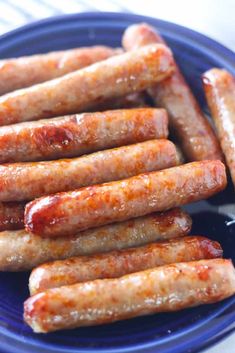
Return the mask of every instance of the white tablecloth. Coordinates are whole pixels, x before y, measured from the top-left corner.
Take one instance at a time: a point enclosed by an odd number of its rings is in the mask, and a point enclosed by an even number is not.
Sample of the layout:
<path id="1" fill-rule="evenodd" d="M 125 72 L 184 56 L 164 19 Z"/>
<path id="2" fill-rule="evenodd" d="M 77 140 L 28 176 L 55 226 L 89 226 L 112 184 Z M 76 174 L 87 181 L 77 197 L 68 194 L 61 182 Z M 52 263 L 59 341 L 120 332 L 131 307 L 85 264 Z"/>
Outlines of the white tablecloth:
<path id="1" fill-rule="evenodd" d="M 88 11 L 132 12 L 137 14 L 146 15 L 174 22 L 198 31 L 218 41 L 234 51 L 235 51 L 235 0 L 199 0 L 195 1 L 185 0 L 180 0 L 176 1 L 172 0 L 0 0 L 0 35 L 24 24 L 55 15 Z M 206 353 L 231 353 L 235 352 L 235 333 L 215 346 L 206 351 Z"/>

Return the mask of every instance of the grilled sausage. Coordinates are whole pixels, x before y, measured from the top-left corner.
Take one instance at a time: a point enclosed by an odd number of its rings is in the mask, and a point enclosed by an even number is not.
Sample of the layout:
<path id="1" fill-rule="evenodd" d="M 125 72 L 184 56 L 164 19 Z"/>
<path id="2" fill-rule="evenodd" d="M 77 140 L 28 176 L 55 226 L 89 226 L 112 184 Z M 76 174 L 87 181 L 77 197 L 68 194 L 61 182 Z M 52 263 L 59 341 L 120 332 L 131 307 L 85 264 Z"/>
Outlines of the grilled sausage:
<path id="1" fill-rule="evenodd" d="M 202 161 L 200 162 L 194 162 L 160 171 L 142 174 L 128 179 L 88 187 L 69 192 L 60 193 L 53 195 L 40 198 L 32 201 L 26 205 L 25 212 L 25 225 L 27 230 L 35 234 L 43 236 L 61 236 L 72 235 L 79 231 L 110 223 L 122 221 L 132 218 L 142 216 L 152 212 L 162 211 L 191 202 L 207 198 L 224 189 L 226 185 L 226 175 L 224 165 L 219 161 Z"/>
<path id="2" fill-rule="evenodd" d="M 0 232 L 7 230 L 16 230 L 24 228 L 24 210 L 25 204 L 23 203 L 13 202 L 1 203 L 0 201 Z"/>
<path id="3" fill-rule="evenodd" d="M 224 70 L 214 68 L 206 72 L 203 76 L 203 80 L 204 88 L 208 104 L 211 111 L 212 117 L 214 120 L 216 128 L 223 152 L 224 152 L 227 164 L 228 164 L 234 185 L 235 187 L 235 78 L 231 74 Z"/>
<path id="4" fill-rule="evenodd" d="M 175 63 L 175 71 L 173 75 L 159 84 L 152 87 L 149 92 L 156 105 L 166 108 L 169 114 L 169 119 L 170 127 L 177 138 L 185 155 L 189 161 L 196 161 L 208 159 L 223 159 L 219 144 L 209 123 L 203 114 L 196 100 L 181 73 L 177 65 Z M 156 32 L 154 28 L 146 24 L 138 24 L 128 27 L 123 36 L 123 44 L 126 50 L 135 49 L 153 43 L 165 43 L 158 33 Z"/>
<path id="5" fill-rule="evenodd" d="M 50 288 L 54 288 L 97 279 L 108 278 L 115 278 L 120 277 L 126 274 L 136 272 L 150 268 L 167 264 L 213 258 L 222 257 L 223 252 L 219 244 L 204 237 L 198 236 L 191 236 L 189 237 L 173 239 L 165 242 L 149 244 L 141 247 L 115 251 L 105 254 L 88 256 L 74 257 L 66 260 L 49 263 L 40 266 L 33 270 L 29 279 L 29 289 L 31 295 L 44 291 Z"/>
<path id="6" fill-rule="evenodd" d="M 168 120 L 166 111 L 163 109 L 143 108 L 145 109 L 129 109 L 108 111 L 100 113 L 86 113 L 82 114 L 32 122 L 22 123 L 4 127 L 0 127 L 0 163 L 43 160 L 72 157 L 104 149 L 111 148 L 158 138 L 166 138 L 168 135 Z"/>
<path id="7" fill-rule="evenodd" d="M 59 78 L 10 93 L 0 98 L 0 125 L 7 125 L 19 122 L 34 120 L 83 111 L 96 103 L 101 102 L 108 98 L 121 96 L 138 91 L 142 91 L 154 83 L 162 80 L 172 74 L 174 67 L 172 54 L 166 46 L 156 44 L 139 49 L 131 52 L 118 55 L 92 65 L 86 68 L 72 72 Z"/>
<path id="8" fill-rule="evenodd" d="M 50 261 L 69 258 L 73 256 L 88 255 L 106 252 L 139 246 L 152 242 L 169 239 L 186 235 L 190 232 L 192 223 L 190 216 L 180 209 L 174 209 L 164 213 L 154 214 L 147 216 L 124 222 L 96 228 L 78 233 L 75 237 L 51 238 L 44 238 L 28 233 L 24 230 L 12 232 L 0 232 L 0 271 L 19 271 L 30 270 L 40 264 Z"/>
<path id="9" fill-rule="evenodd" d="M 0 201 L 9 201 L 32 200 L 37 197 L 63 191 L 73 190 L 85 186 L 92 185 L 109 181 L 127 178 L 145 172 L 164 169 L 179 164 L 179 158 L 176 148 L 173 143 L 167 140 L 151 140 L 142 143 L 94 153 L 83 157 L 71 159 L 45 162 L 35 162 L 8 164 L 0 165 Z"/>
<path id="10" fill-rule="evenodd" d="M 116 279 L 104 279 L 55 288 L 37 294 L 29 298 L 24 304 L 24 318 L 27 324 L 36 332 L 47 332 L 64 329 L 109 323 L 138 316 L 163 312 L 174 311 L 203 304 L 214 303 L 233 295 L 235 291 L 235 270 L 231 261 L 224 259 L 211 259 L 192 262 L 184 262 L 162 266 L 140 272 L 133 273 Z"/>
<path id="11" fill-rule="evenodd" d="M 15 58 L 0 60 L 0 95 L 22 88 L 26 87 L 62 76 L 68 73 L 90 65 L 94 63 L 108 58 L 119 53 L 123 52 L 119 49 L 114 49 L 104 46 L 95 46 L 91 47 L 77 48 L 68 50 L 46 53 L 48 54 L 40 54 Z"/>

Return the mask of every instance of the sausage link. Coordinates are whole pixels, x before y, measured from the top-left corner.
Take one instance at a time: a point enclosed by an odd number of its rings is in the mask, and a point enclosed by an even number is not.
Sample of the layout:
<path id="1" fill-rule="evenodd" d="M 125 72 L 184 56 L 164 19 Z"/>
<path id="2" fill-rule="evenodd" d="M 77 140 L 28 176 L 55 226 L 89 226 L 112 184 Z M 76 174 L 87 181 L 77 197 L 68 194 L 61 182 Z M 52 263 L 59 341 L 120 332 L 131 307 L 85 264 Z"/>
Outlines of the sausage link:
<path id="1" fill-rule="evenodd" d="M 175 209 L 163 213 L 153 214 L 124 222 L 96 228 L 78 233 L 75 237 L 45 238 L 28 233 L 24 230 L 12 232 L 7 231 L 0 233 L 0 271 L 20 271 L 29 270 L 41 264 L 49 261 L 65 259 L 73 256 L 88 255 L 106 252 L 139 246 L 152 242 L 174 238 L 183 236 L 189 233 L 191 229 L 192 221 L 189 215 L 180 209 Z"/>
<path id="2" fill-rule="evenodd" d="M 30 202 L 26 205 L 25 212 L 25 225 L 27 230 L 35 234 L 43 236 L 61 236 L 72 235 L 79 231 L 110 223 L 122 221 L 132 218 L 145 215 L 152 212 L 162 211 L 191 202 L 207 198 L 224 189 L 226 185 L 226 177 L 225 168 L 222 162 L 218 161 L 203 161 L 199 162 L 194 162 L 160 171 L 142 174 L 128 179 L 88 187 L 69 192 L 60 193 L 53 195 L 40 198 Z"/>
<path id="3" fill-rule="evenodd" d="M 92 47 L 86 47 L 54 52 L 43 54 L 0 60 L 0 95 L 22 88 L 26 87 L 62 76 L 68 73 L 90 65 L 94 63 L 108 58 L 114 55 L 121 54 L 121 49 L 115 49 L 104 46 L 96 46 Z"/>
<path id="4" fill-rule="evenodd" d="M 203 83 L 208 105 L 211 111 L 212 117 L 214 120 L 216 128 L 223 152 L 224 152 L 227 164 L 228 164 L 234 185 L 235 187 L 235 78 L 231 74 L 224 70 L 214 68 L 204 73 L 203 78 Z"/>
<path id="5" fill-rule="evenodd" d="M 175 71 L 173 75 L 162 82 L 152 87 L 149 92 L 156 105 L 166 108 L 169 114 L 169 119 L 170 127 L 176 136 L 182 148 L 183 152 L 189 161 L 223 159 L 219 144 L 209 123 L 200 108 L 190 89 L 176 64 L 175 65 Z M 136 49 L 145 45 L 156 43 L 165 43 L 161 36 L 156 32 L 154 28 L 146 24 L 139 24 L 128 27 L 123 36 L 123 44 L 126 50 Z"/>
<path id="6" fill-rule="evenodd" d="M 164 169 L 180 164 L 177 150 L 173 143 L 167 140 L 151 140 L 137 144 L 99 152 L 78 158 L 45 162 L 35 162 L 8 164 L 0 165 L 0 201 L 8 201 L 33 200 L 34 198 L 58 192 L 74 190 L 84 186 L 92 185 L 105 182 L 127 178 L 145 172 Z"/>
<path id="7" fill-rule="evenodd" d="M 80 155 L 104 149 L 122 146 L 152 139 L 167 138 L 168 134 L 168 118 L 165 109 L 144 108 L 142 109 L 128 109 L 108 111 L 100 113 L 88 113 L 32 122 L 22 123 L 4 127 L 0 127 L 0 163 L 30 161 L 44 160 L 79 156 Z"/>
<path id="8" fill-rule="evenodd" d="M 121 96 L 140 91 L 142 91 L 154 83 L 162 80 L 172 74 L 174 67 L 173 59 L 171 51 L 164 45 L 156 44 L 139 49 L 135 51 L 115 56 L 82 69 L 73 72 L 56 79 L 13 92 L 3 96 L 0 99 L 0 125 L 7 125 L 24 121 L 37 120 L 41 118 L 45 118 L 83 111 L 96 103 L 101 102 L 108 98 Z"/>
<path id="9" fill-rule="evenodd" d="M 0 232 L 7 230 L 16 230 L 24 228 L 24 209 L 25 205 L 24 203 L 12 202 L 0 203 Z"/>
<path id="10" fill-rule="evenodd" d="M 89 107 L 89 111 L 94 111 L 94 112 L 107 110 L 112 109 L 121 109 L 140 108 L 147 107 L 148 105 L 146 101 L 147 99 L 147 94 L 144 92 L 136 92 L 123 97 L 111 98 L 104 101 L 93 106 Z"/>
<path id="11" fill-rule="evenodd" d="M 235 270 L 231 260 L 221 259 L 210 259 L 192 262 L 184 262 L 162 266 L 147 270 L 130 274 L 116 279 L 104 279 L 55 288 L 37 294 L 27 299 L 24 305 L 24 320 L 36 332 L 47 332 L 83 326 L 97 325 L 154 313 L 175 311 L 190 307 L 217 302 L 235 294 Z"/>
<path id="12" fill-rule="evenodd" d="M 131 273 L 167 264 L 213 258 L 222 257 L 223 253 L 219 243 L 200 236 L 189 236 L 191 237 L 180 238 L 169 240 L 165 242 L 149 244 L 138 248 L 134 248 L 111 252 L 106 254 L 76 257 L 70 258 L 66 260 L 49 263 L 40 266 L 33 270 L 29 279 L 29 289 L 31 295 L 53 288 L 69 285 L 81 282 L 91 281 L 96 279 L 111 278 L 116 278 Z"/>

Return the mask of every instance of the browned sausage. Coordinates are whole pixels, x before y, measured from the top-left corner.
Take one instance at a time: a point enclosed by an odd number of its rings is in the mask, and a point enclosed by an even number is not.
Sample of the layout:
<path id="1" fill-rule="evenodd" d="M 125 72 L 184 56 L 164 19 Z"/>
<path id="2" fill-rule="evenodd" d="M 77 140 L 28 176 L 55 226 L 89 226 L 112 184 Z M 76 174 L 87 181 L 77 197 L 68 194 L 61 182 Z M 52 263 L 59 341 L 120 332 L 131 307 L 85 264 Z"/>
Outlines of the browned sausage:
<path id="1" fill-rule="evenodd" d="M 15 230 L 24 228 L 24 210 L 25 204 L 23 203 L 13 202 L 1 203 L 0 201 L 0 231 L 9 230 Z"/>
<path id="2" fill-rule="evenodd" d="M 162 80 L 172 74 L 174 67 L 173 59 L 171 51 L 165 46 L 160 44 L 156 44 L 141 48 L 135 51 L 115 56 L 82 69 L 73 72 L 56 79 L 10 93 L 0 98 L 0 125 L 7 125 L 24 121 L 37 120 L 41 118 L 45 118 L 83 111 L 98 102 L 101 102 L 108 98 L 121 96 L 138 91 L 142 91 L 154 83 Z"/>
<path id="3" fill-rule="evenodd" d="M 0 60 L 0 95 L 4 94 L 11 91 L 29 86 L 59 77 L 68 73 L 90 65 L 96 62 L 107 59 L 109 57 L 123 52 L 119 49 L 114 49 L 104 46 L 95 46 L 91 47 L 78 48 L 67 50 L 29 56 Z"/>
<path id="4" fill-rule="evenodd" d="M 43 236 L 63 236 L 75 234 L 76 232 L 106 224 L 122 221 L 132 218 L 145 215 L 152 212 L 161 211 L 192 202 L 207 198 L 224 189 L 226 185 L 226 177 L 225 168 L 222 162 L 218 161 L 204 161 L 200 162 L 194 162 L 160 171 L 142 174 L 128 179 L 88 187 L 69 192 L 60 193 L 50 196 L 43 197 L 35 200 L 27 204 L 25 210 L 25 225 L 27 230 L 35 234 Z"/>
<path id="5" fill-rule="evenodd" d="M 88 113 L 51 119 L 12 125 L 10 126 L 0 127 L 0 163 L 13 162 L 44 160 L 78 156 L 84 154 L 104 149 L 116 147 L 158 138 L 167 138 L 168 134 L 168 120 L 166 111 L 163 109 L 143 108 L 145 109 L 129 109 L 108 111 L 100 113 Z"/>
<path id="6" fill-rule="evenodd" d="M 150 268 L 167 264 L 213 258 L 222 257 L 223 252 L 219 244 L 204 237 L 198 236 L 189 236 L 191 237 L 179 238 L 160 243 L 154 243 L 140 247 L 111 252 L 106 254 L 88 256 L 74 257 L 66 260 L 53 262 L 42 265 L 33 270 L 29 279 L 29 289 L 31 295 L 44 291 L 50 288 L 54 288 L 97 279 L 108 278 L 115 278 L 120 277 L 126 274 L 136 272 Z"/>
<path id="7" fill-rule="evenodd" d="M 151 140 L 142 143 L 94 153 L 83 157 L 71 159 L 43 162 L 35 162 L 8 164 L 0 165 L 0 201 L 8 201 L 33 200 L 34 198 L 62 191 L 70 191 L 85 186 L 92 185 L 109 181 L 127 178 L 145 172 L 164 169 L 179 164 L 179 159 L 176 148 L 172 142 L 167 140 Z"/>
<path id="8" fill-rule="evenodd" d="M 227 164 L 228 164 L 234 185 L 235 187 L 235 78 L 231 74 L 224 70 L 214 68 L 206 72 L 203 76 L 203 80 L 204 88 L 208 104 L 213 118 L 215 123 L 218 135 L 221 145 L 223 151 L 225 155 Z"/>
<path id="9" fill-rule="evenodd" d="M 169 114 L 170 122 L 170 126 L 174 133 L 177 137 L 178 141 L 182 148 L 183 152 L 189 161 L 211 159 L 218 159 L 222 160 L 222 154 L 217 140 L 211 127 L 206 118 L 203 114 L 198 104 L 189 87 L 183 77 L 177 65 L 175 65 L 175 72 L 172 76 L 150 89 L 149 92 L 156 105 L 166 108 Z M 139 24 L 128 27 L 123 36 L 123 45 L 127 50 L 136 49 L 145 45 L 155 43 L 165 43 L 158 33 L 156 32 L 154 28 L 146 24 Z"/>
<path id="10" fill-rule="evenodd" d="M 47 332 L 64 329 L 109 323 L 138 316 L 163 312 L 174 311 L 203 304 L 214 303 L 233 295 L 235 291 L 235 270 L 231 260 L 221 259 L 212 259 L 192 262 L 184 262 L 162 266 L 140 272 L 133 273 L 116 279 L 104 279 L 55 288 L 37 294 L 29 298 L 24 304 L 24 318 L 27 324 L 31 326 L 34 332 Z"/>
<path id="11" fill-rule="evenodd" d="M 88 255 L 107 252 L 117 250 L 143 245 L 152 242 L 169 239 L 186 235 L 190 232 L 192 223 L 190 216 L 180 209 L 175 209 L 163 213 L 153 214 L 124 222 L 96 228 L 78 233 L 75 237 L 45 238 L 28 233 L 24 230 L 12 232 L 6 231 L 0 233 L 0 271 L 19 271 L 30 270 L 40 264 L 50 261 L 69 258 L 73 256 Z"/>

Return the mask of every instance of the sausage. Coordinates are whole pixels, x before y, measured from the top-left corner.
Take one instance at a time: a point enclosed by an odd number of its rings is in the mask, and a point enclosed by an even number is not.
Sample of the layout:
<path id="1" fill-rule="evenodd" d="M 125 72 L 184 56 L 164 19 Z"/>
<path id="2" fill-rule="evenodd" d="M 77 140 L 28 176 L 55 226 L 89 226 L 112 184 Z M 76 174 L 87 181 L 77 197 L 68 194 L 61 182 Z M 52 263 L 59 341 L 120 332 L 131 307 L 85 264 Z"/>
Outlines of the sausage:
<path id="1" fill-rule="evenodd" d="M 235 270 L 231 260 L 221 259 L 210 259 L 192 262 L 184 262 L 162 266 L 147 270 L 130 274 L 114 279 L 103 279 L 50 289 L 35 295 L 26 300 L 24 304 L 24 321 L 36 332 L 49 332 L 64 329 L 103 324 L 154 313 L 175 311 L 199 305 L 217 302 L 235 294 Z"/>
<path id="2" fill-rule="evenodd" d="M 235 187 L 235 78 L 231 74 L 224 70 L 215 68 L 204 73 L 203 78 L 203 83 L 208 105 L 211 111 L 212 117 L 215 123 L 216 128 L 222 149 L 225 155 L 226 161 L 230 171 L 234 185 Z"/>
<path id="3" fill-rule="evenodd" d="M 168 168 L 179 164 L 179 160 L 178 153 L 175 146 L 171 141 L 165 140 L 152 140 L 136 144 L 98 152 L 78 158 L 45 162 L 35 162 L 8 164 L 0 165 L 0 201 L 27 200 L 32 200 L 37 197 L 63 191 L 73 190 L 81 187 L 114 180 L 118 180 L 130 177 L 144 172 L 158 170 Z"/>
<path id="4" fill-rule="evenodd" d="M 104 101 L 93 106 L 89 107 L 89 111 L 102 111 L 112 109 L 120 109 L 141 108 L 146 107 L 148 106 L 147 101 L 147 96 L 145 92 L 135 92 L 137 93 L 128 94 L 130 95 L 115 98 L 111 98 Z"/>
<path id="5" fill-rule="evenodd" d="M 32 122 L 22 123 L 4 127 L 0 127 L 0 163 L 13 162 L 45 160 L 79 156 L 83 154 L 101 150 L 140 142 L 152 139 L 167 138 L 168 134 L 168 118 L 165 109 L 143 108 L 145 109 L 129 109 L 108 111 L 100 113 L 88 113 Z"/>
<path id="6" fill-rule="evenodd" d="M 224 189 L 226 185 L 226 177 L 225 168 L 222 162 L 218 161 L 202 161 L 200 162 L 194 162 L 160 171 L 142 174 L 126 179 L 88 187 L 76 190 L 43 197 L 26 204 L 24 221 L 27 230 L 35 234 L 48 237 L 72 235 L 79 231 L 115 222 L 123 221 L 128 219 L 145 215 L 152 212 L 162 211 L 196 201 L 207 198 Z"/>
<path id="7" fill-rule="evenodd" d="M 77 113 L 109 98 L 122 96 L 131 93 L 142 91 L 154 83 L 162 80 L 172 74 L 174 67 L 173 59 L 171 51 L 165 46 L 160 44 L 155 44 L 127 53 L 115 56 L 63 76 L 59 78 L 23 89 L 15 91 L 0 97 L 0 126 L 26 121 L 35 120 L 72 113 Z"/>
<path id="8" fill-rule="evenodd" d="M 170 128 L 176 136 L 179 143 L 188 161 L 213 160 L 217 159 L 224 160 L 216 137 L 209 123 L 200 108 L 194 96 L 181 73 L 176 63 L 175 66 L 175 71 L 173 75 L 162 82 L 153 86 L 149 91 L 151 97 L 156 105 L 166 108 L 169 114 L 169 118 Z M 136 49 L 145 45 L 155 43 L 166 43 L 156 31 L 154 28 L 146 24 L 138 24 L 128 27 L 123 36 L 123 45 L 127 50 Z"/>
<path id="9" fill-rule="evenodd" d="M 146 96 L 145 92 L 136 92 L 138 93 L 133 93 L 123 97 L 121 97 L 115 100 L 113 98 L 113 102 L 112 106 L 110 101 L 110 109 L 114 109 L 114 107 L 119 108 L 117 109 L 124 108 L 132 108 L 143 107 L 147 107 Z"/>
<path id="10" fill-rule="evenodd" d="M 189 215 L 180 209 L 174 209 L 163 213 L 153 214 L 124 222 L 105 226 L 81 232 L 73 237 L 49 238 L 43 238 L 39 236 L 28 233 L 24 230 L 12 232 L 0 232 L 0 271 L 21 271 L 30 270 L 38 265 L 49 261 L 65 259 L 73 256 L 88 255 L 106 252 L 139 246 L 152 242 L 174 238 L 183 236 L 189 233 L 192 225 L 192 221 Z"/>
<path id="11" fill-rule="evenodd" d="M 76 257 L 70 258 L 66 260 L 53 262 L 42 265 L 33 270 L 29 279 L 29 289 L 31 295 L 53 288 L 69 285 L 81 282 L 91 281 L 96 279 L 109 278 L 115 278 L 120 277 L 126 274 L 136 272 L 150 268 L 167 264 L 213 258 L 222 257 L 223 253 L 219 243 L 200 236 L 192 236 L 188 237 L 173 239 L 164 242 L 149 244 L 138 248 L 134 248 L 111 252 L 106 254 Z"/>
<path id="12" fill-rule="evenodd" d="M 0 201 L 0 233 L 1 231 L 10 230 L 16 230 L 24 228 L 24 210 L 25 204 L 23 203 L 13 202 L 1 203 Z"/>
<path id="13" fill-rule="evenodd" d="M 40 54 L 15 58 L 0 60 L 0 95 L 22 88 L 26 87 L 62 76 L 68 73 L 90 65 L 94 63 L 108 58 L 114 55 L 122 53 L 121 49 L 115 49 L 104 46 L 96 46 L 92 47 L 86 47 L 48 53 L 46 54 Z"/>

